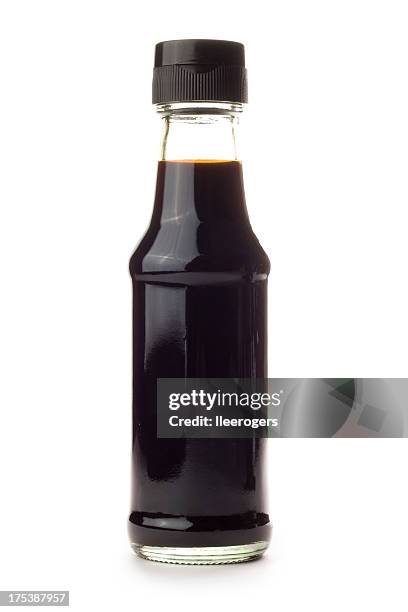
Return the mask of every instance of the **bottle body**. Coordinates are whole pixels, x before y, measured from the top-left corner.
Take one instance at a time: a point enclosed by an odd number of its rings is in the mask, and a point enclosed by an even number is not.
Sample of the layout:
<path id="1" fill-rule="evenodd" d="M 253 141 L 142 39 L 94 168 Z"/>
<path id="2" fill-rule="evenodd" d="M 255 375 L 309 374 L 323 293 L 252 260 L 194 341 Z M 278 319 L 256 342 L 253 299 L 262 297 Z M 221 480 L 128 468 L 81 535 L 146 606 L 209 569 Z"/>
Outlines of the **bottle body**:
<path id="1" fill-rule="evenodd" d="M 148 558 L 177 562 L 212 563 L 239 561 L 259 556 L 266 547 L 271 533 L 265 502 L 264 465 L 265 439 L 159 439 L 156 434 L 156 384 L 158 378 L 262 378 L 267 376 L 267 281 L 269 262 L 250 226 L 245 203 L 241 164 L 237 161 L 163 161 L 159 162 L 154 210 L 150 227 L 131 259 L 130 268 L 133 286 L 133 435 L 132 458 L 132 505 L 129 523 L 130 540 L 136 551 Z"/>

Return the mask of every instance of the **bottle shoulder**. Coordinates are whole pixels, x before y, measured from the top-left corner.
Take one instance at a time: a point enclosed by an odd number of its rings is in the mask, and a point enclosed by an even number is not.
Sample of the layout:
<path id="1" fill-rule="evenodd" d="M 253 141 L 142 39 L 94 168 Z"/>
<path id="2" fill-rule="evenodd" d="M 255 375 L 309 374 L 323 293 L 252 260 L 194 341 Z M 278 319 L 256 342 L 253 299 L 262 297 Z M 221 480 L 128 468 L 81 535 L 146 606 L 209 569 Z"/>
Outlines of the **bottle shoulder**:
<path id="1" fill-rule="evenodd" d="M 129 266 L 132 277 L 145 273 L 174 272 L 233 272 L 268 275 L 270 270 L 270 263 L 268 257 L 251 228 L 249 224 L 224 225 L 220 224 L 209 226 L 201 223 L 197 224 L 186 222 L 182 224 L 173 224 L 151 225 L 132 255 Z"/>

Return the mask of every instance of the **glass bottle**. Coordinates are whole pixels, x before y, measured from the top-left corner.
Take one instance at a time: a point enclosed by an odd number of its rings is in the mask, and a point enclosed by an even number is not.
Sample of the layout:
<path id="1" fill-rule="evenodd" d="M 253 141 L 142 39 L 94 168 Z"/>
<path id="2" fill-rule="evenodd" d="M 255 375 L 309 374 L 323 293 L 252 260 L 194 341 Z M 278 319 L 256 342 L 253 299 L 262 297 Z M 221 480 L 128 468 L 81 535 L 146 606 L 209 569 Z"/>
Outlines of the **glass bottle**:
<path id="1" fill-rule="evenodd" d="M 227 41 L 190 40 L 161 42 L 156 48 L 154 102 L 164 124 L 153 213 L 148 230 L 131 258 L 130 269 L 133 285 L 133 403 L 132 504 L 129 522 L 130 543 L 137 554 L 147 559 L 177 563 L 202 564 L 232 563 L 256 558 L 266 550 L 270 536 L 270 524 L 265 505 L 264 458 L 266 440 L 260 439 L 162 439 L 156 435 L 156 387 L 158 378 L 262 378 L 267 376 L 267 279 L 270 263 L 251 228 L 245 202 L 242 169 L 237 146 L 238 123 L 246 98 L 246 88 L 243 45 Z"/>

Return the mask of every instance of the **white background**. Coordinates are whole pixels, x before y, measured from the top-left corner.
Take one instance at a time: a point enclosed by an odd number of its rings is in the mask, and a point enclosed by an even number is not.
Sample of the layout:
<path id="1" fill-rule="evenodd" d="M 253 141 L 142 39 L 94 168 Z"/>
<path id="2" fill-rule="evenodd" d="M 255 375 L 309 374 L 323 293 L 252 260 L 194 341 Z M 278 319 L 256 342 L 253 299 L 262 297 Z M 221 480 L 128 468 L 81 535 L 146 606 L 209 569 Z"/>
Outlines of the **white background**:
<path id="1" fill-rule="evenodd" d="M 246 43 L 251 103 L 244 121 L 243 154 L 248 205 L 253 225 L 272 262 L 270 286 L 270 376 L 407 376 L 407 297 L 408 4 L 394 0 L 285 0 L 266 2 L 142 2 L 118 0 L 2 0 L 0 6 L 0 260 L 0 385 L 0 589 L 71 589 L 72 608 L 77 611 L 154 609 L 187 610 L 271 608 L 277 611 L 407 611 L 406 571 L 408 543 L 406 479 L 408 448 L 405 440 L 280 440 L 270 443 L 270 509 L 275 531 L 269 555 L 258 563 L 230 567 L 184 568 L 151 564 L 134 559 L 127 544 L 126 527 L 129 493 L 131 341 L 131 294 L 127 266 L 129 255 L 145 229 L 151 213 L 159 133 L 149 100 L 154 45 L 158 40 L 187 37 L 232 38 Z"/>

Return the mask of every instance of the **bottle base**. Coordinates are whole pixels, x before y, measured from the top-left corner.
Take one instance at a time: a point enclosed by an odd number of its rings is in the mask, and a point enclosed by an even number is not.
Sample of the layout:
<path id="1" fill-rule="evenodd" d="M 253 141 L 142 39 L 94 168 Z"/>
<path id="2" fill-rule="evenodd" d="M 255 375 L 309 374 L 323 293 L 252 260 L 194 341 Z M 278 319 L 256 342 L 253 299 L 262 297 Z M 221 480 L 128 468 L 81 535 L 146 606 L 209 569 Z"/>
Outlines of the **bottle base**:
<path id="1" fill-rule="evenodd" d="M 260 541 L 249 544 L 229 546 L 199 547 L 186 548 L 178 547 L 148 546 L 144 545 L 132 544 L 132 548 L 139 557 L 147 560 L 174 564 L 195 565 L 214 565 L 239 563 L 254 560 L 262 556 L 268 547 L 268 542 L 264 541 Z"/>

